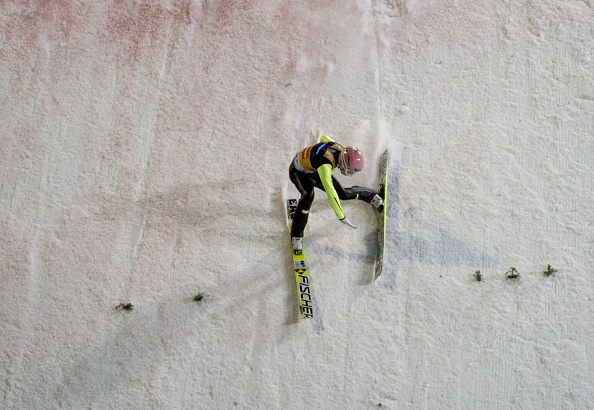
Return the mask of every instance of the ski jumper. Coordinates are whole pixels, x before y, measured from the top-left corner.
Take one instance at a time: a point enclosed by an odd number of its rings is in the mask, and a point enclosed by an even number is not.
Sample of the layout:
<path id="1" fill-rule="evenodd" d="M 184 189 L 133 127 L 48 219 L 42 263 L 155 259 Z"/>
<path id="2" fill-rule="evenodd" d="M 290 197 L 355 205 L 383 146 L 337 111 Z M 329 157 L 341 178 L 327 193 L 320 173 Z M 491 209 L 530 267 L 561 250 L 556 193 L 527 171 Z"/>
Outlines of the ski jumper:
<path id="1" fill-rule="evenodd" d="M 310 208 L 314 198 L 314 187 L 326 192 L 327 198 L 339 220 L 343 220 L 345 216 L 339 200 L 359 199 L 369 204 L 378 192 L 367 187 L 355 186 L 348 188 L 343 187 L 331 173 L 338 165 L 339 155 L 346 148 L 335 142 L 329 137 L 324 135 L 320 138 L 320 142 L 299 151 L 293 160 L 289 168 L 290 181 L 294 184 L 301 194 L 291 228 L 291 237 L 302 237 L 308 219 Z"/>

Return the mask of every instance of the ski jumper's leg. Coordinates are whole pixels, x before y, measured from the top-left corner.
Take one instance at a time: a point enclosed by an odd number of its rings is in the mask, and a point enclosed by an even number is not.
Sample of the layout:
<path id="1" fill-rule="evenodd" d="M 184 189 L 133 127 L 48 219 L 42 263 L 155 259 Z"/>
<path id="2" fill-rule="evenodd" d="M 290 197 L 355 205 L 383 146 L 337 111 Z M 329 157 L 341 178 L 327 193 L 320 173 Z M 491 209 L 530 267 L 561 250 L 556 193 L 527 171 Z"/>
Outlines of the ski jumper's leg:
<path id="1" fill-rule="evenodd" d="M 290 166 L 289 173 L 291 182 L 294 184 L 301 194 L 293 220 L 291 230 L 291 237 L 303 237 L 304 230 L 308 220 L 309 213 L 314 197 L 314 189 L 315 183 L 308 174 L 303 173 L 299 171 L 292 165 Z"/>
<path id="2" fill-rule="evenodd" d="M 333 185 L 338 195 L 340 200 L 347 200 L 358 199 L 363 201 L 369 204 L 373 198 L 378 192 L 370 188 L 361 186 L 355 186 L 348 188 L 343 187 L 337 179 L 333 175 L 332 179 Z"/>

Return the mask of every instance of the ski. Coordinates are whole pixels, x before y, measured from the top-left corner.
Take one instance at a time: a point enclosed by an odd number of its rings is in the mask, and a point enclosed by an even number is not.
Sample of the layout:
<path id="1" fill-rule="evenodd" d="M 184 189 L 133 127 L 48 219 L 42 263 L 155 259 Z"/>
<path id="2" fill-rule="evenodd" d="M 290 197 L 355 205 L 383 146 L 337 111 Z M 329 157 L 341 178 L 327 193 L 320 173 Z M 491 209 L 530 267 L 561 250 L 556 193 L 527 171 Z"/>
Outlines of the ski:
<path id="1" fill-rule="evenodd" d="M 386 245 L 387 212 L 388 208 L 388 169 L 389 165 L 388 154 L 388 150 L 385 150 L 380 157 L 379 168 L 379 190 L 380 194 L 383 198 L 384 204 L 383 209 L 377 213 L 378 226 L 377 235 L 377 240 L 378 244 L 374 272 L 374 282 L 382 274 L 383 266 L 384 252 Z"/>
<path id="2" fill-rule="evenodd" d="M 311 289 L 310 279 L 307 266 L 305 260 L 305 254 L 304 249 L 300 255 L 295 255 L 291 245 L 291 251 L 293 259 L 294 271 L 296 282 L 300 314 L 301 319 L 309 319 L 313 318 L 313 303 Z M 297 199 L 288 199 L 286 204 L 288 229 L 290 234 L 293 219 L 297 206 Z"/>

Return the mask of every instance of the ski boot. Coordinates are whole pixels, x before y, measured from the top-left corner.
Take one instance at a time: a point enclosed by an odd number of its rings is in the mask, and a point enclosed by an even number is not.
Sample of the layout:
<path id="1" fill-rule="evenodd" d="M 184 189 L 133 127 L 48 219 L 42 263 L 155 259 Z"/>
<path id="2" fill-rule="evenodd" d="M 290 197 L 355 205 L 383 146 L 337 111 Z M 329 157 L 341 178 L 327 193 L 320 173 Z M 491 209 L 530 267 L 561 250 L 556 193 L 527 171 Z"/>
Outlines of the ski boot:
<path id="1" fill-rule="evenodd" d="M 379 194 L 375 194 L 370 203 L 373 206 L 381 213 L 382 212 L 384 207 L 384 203 L 383 200 Z"/>
<path id="2" fill-rule="evenodd" d="M 293 249 L 293 253 L 296 255 L 301 255 L 303 250 L 302 245 L 303 247 L 302 242 L 303 238 L 301 237 L 293 237 L 291 238 Z"/>

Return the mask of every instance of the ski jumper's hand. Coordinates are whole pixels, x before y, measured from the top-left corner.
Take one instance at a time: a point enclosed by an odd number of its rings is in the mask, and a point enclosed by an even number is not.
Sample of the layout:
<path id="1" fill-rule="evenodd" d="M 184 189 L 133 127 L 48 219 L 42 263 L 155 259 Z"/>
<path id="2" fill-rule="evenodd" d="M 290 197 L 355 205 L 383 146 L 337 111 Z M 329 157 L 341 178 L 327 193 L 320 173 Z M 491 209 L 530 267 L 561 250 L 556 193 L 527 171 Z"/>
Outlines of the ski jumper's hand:
<path id="1" fill-rule="evenodd" d="M 355 229 L 358 228 L 353 224 L 345 217 L 346 218 L 340 219 L 340 223 L 341 222 Z"/>

